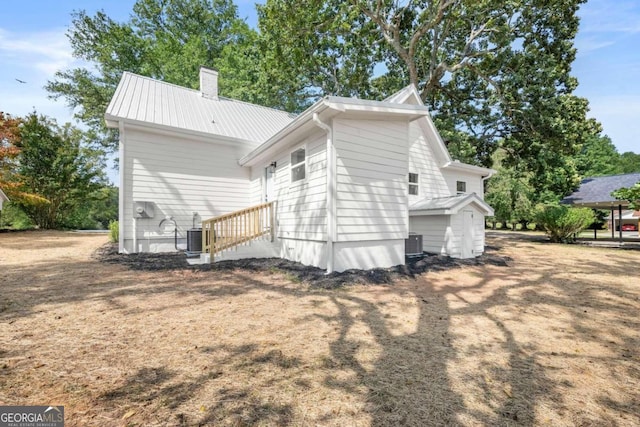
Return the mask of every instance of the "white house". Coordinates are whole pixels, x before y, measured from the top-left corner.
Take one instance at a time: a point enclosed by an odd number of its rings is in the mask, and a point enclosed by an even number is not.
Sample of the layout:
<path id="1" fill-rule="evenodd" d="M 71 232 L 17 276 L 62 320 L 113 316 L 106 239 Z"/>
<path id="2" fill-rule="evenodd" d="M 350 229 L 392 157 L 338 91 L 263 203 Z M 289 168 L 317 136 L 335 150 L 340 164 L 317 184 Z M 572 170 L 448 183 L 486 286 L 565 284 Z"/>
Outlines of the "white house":
<path id="1" fill-rule="evenodd" d="M 484 249 L 484 216 L 494 212 L 483 200 L 483 181 L 494 171 L 453 161 L 413 85 L 382 102 L 330 96 L 323 98 L 298 116 L 222 97 L 217 94 L 217 72 L 203 67 L 200 74 L 200 92 L 125 72 L 105 115 L 108 126 L 120 129 L 120 251 L 127 253 L 142 251 L 166 251 L 185 248 L 185 236 L 202 223 L 205 227 L 203 245 L 214 259 L 277 256 L 333 271 L 391 266 L 405 263 L 405 240 L 413 233 L 422 237 L 424 251 L 465 258 L 480 255 Z"/>

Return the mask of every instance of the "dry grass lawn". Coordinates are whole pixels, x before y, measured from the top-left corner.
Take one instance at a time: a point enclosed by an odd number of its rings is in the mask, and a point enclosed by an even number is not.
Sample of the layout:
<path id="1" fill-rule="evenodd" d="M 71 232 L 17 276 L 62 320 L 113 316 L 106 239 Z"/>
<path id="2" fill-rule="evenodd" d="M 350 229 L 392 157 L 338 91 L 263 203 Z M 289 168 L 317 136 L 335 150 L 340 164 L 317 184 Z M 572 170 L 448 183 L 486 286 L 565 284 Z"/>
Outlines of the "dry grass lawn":
<path id="1" fill-rule="evenodd" d="M 435 425 L 587 425 L 640 426 L 640 252 L 538 243 L 496 234 L 488 240 L 498 253 L 514 258 L 509 267 L 475 266 L 428 273 L 390 285 L 349 286 L 336 290 L 319 290 L 291 281 L 280 272 L 210 271 L 138 272 L 92 260 L 91 253 L 106 241 L 106 236 L 53 232 L 0 234 L 0 404 L 65 405 L 66 426 L 167 425 L 332 425 L 336 426 Z"/>

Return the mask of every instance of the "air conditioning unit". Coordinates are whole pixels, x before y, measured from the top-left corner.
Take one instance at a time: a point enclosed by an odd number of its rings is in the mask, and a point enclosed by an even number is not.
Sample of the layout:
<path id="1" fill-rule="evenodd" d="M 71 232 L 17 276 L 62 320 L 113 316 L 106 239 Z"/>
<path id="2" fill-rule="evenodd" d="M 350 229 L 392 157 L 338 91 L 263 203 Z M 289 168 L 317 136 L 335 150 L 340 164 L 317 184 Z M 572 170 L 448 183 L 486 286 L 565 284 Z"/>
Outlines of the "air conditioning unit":
<path id="1" fill-rule="evenodd" d="M 134 201 L 133 214 L 134 218 L 154 218 L 154 203 L 149 201 Z"/>
<path id="2" fill-rule="evenodd" d="M 202 228 L 193 228 L 188 230 L 187 231 L 187 252 L 192 253 L 202 253 Z"/>
<path id="3" fill-rule="evenodd" d="M 417 256 L 423 254 L 423 236 L 415 233 L 409 233 L 408 239 L 405 239 L 405 256 Z"/>

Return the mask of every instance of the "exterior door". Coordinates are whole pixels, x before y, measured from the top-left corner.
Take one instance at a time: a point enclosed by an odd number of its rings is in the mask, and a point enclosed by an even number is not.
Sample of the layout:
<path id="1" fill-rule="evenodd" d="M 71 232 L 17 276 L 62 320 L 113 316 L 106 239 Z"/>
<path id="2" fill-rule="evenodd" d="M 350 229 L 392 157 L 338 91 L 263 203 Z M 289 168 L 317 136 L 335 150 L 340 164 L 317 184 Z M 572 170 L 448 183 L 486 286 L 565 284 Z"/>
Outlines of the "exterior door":
<path id="1" fill-rule="evenodd" d="M 461 258 L 470 258 L 474 257 L 474 238 L 473 215 L 473 211 L 465 210 L 463 213 L 463 231 L 461 245 Z"/>
<path id="2" fill-rule="evenodd" d="M 272 167 L 269 166 L 265 168 L 264 177 L 264 202 L 270 202 L 275 200 L 275 192 L 274 183 L 275 171 L 271 172 Z"/>

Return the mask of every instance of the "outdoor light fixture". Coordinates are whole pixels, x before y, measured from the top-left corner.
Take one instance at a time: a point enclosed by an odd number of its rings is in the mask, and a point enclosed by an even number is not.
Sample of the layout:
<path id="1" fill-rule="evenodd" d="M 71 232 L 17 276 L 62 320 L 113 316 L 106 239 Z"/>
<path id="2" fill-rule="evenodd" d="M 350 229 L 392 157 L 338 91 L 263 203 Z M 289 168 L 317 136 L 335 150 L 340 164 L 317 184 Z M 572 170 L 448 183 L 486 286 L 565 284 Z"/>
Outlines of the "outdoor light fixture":
<path id="1" fill-rule="evenodd" d="M 271 163 L 268 168 L 269 173 L 275 173 L 277 164 L 275 161 Z"/>

